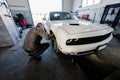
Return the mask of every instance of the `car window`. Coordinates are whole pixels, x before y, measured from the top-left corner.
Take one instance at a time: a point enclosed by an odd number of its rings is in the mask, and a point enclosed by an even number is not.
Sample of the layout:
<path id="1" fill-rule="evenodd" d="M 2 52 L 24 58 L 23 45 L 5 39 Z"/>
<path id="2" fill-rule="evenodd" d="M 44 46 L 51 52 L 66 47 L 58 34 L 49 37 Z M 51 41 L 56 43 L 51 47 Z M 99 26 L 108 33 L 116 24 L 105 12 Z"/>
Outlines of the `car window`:
<path id="1" fill-rule="evenodd" d="M 72 20 L 76 18 L 71 14 L 66 12 L 51 12 L 50 14 L 50 18 L 51 22 L 53 20 Z"/>
<path id="2" fill-rule="evenodd" d="M 73 19 L 72 17 L 73 16 L 68 13 L 62 13 L 64 14 L 60 14 L 62 15 L 62 19 L 64 20 Z"/>
<path id="3" fill-rule="evenodd" d="M 58 13 L 54 13 L 50 15 L 50 20 L 62 20 L 60 18 L 60 14 Z"/>

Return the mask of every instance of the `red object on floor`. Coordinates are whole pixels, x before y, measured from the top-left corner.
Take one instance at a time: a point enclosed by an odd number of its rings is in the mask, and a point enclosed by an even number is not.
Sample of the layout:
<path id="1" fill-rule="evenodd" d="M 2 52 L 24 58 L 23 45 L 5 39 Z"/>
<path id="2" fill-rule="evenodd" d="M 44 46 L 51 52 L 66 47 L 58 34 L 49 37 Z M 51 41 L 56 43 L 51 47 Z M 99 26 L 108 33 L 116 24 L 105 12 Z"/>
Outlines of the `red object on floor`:
<path id="1" fill-rule="evenodd" d="M 89 19 L 89 14 L 83 14 L 82 17 L 84 19 Z"/>
<path id="2" fill-rule="evenodd" d="M 24 26 L 28 25 L 27 24 L 25 20 L 23 19 L 19 21 L 20 24 Z"/>

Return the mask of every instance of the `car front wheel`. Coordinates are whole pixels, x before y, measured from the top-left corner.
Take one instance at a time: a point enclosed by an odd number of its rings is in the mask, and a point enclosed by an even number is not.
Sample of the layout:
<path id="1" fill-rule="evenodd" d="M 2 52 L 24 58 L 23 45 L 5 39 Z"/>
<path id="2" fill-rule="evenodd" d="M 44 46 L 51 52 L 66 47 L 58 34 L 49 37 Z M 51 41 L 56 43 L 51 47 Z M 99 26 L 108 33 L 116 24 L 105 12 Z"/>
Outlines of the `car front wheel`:
<path id="1" fill-rule="evenodd" d="M 55 52 L 56 53 L 60 52 L 58 48 L 58 46 L 55 36 L 53 39 L 53 48 Z"/>

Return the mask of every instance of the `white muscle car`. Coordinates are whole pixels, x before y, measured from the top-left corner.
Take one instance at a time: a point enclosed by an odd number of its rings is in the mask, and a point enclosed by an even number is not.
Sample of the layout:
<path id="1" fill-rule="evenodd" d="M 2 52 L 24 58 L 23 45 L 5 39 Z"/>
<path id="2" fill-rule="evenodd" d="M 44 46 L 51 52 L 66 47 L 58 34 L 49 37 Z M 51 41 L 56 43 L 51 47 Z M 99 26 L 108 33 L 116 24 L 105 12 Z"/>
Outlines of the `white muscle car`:
<path id="1" fill-rule="evenodd" d="M 69 55 L 83 55 L 88 54 L 92 52 L 93 53 L 94 51 L 98 51 L 104 49 L 113 37 L 112 35 L 113 29 L 109 26 L 101 24 L 93 23 L 88 21 L 78 20 L 75 16 L 70 13 L 66 12 L 51 12 L 47 14 L 46 14 L 43 19 L 45 23 L 45 27 L 46 25 L 54 35 L 55 36 L 54 47 L 55 51 L 60 51 L 64 54 Z"/>

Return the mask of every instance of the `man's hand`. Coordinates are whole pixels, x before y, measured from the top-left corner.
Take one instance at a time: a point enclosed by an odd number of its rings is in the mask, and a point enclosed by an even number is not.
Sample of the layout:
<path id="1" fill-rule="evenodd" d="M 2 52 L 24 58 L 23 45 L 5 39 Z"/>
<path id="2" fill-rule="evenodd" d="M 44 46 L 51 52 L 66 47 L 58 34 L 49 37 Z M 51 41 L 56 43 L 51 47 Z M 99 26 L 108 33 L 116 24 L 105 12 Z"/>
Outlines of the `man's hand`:
<path id="1" fill-rule="evenodd" d="M 54 34 L 49 34 L 50 39 L 53 39 L 54 38 Z"/>

